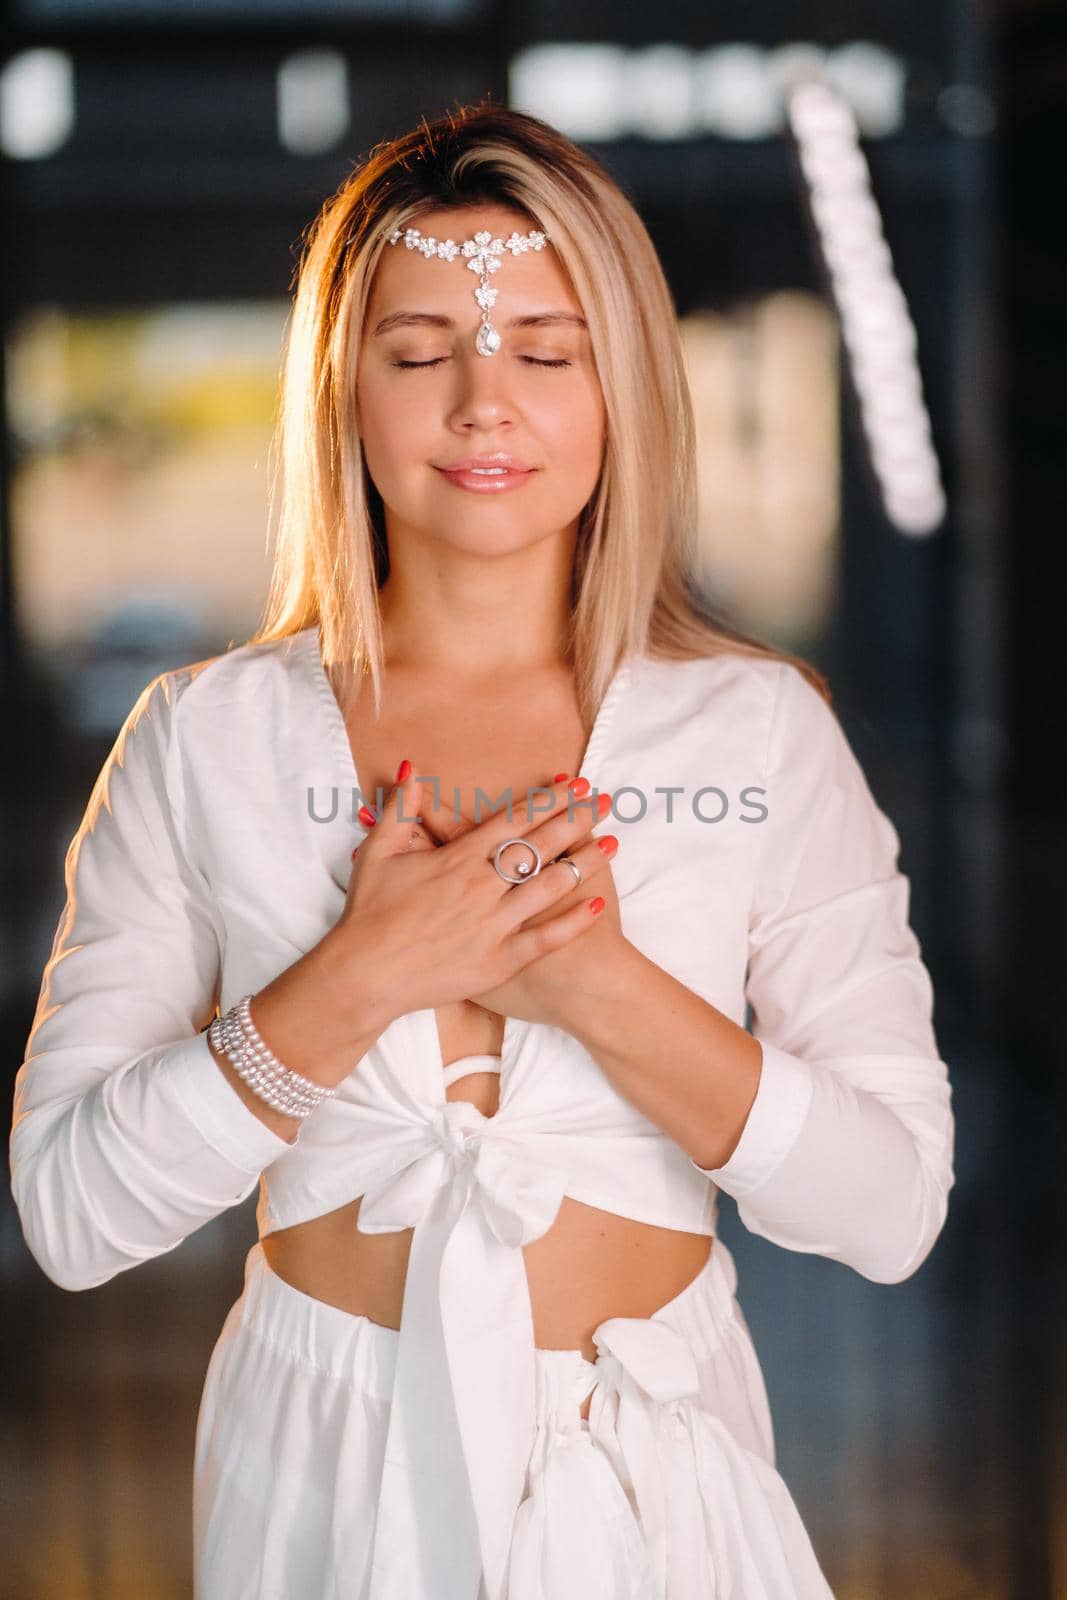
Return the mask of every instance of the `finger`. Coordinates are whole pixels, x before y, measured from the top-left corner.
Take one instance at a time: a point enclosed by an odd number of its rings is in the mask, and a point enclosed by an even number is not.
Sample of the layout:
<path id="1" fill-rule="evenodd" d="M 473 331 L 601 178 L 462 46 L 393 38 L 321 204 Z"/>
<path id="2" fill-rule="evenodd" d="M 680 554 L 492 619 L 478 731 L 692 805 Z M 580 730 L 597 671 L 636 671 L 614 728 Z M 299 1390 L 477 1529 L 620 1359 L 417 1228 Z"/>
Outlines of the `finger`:
<path id="1" fill-rule="evenodd" d="M 560 771 L 552 780 L 524 795 L 521 801 L 513 801 L 509 818 L 506 803 L 491 815 L 504 817 L 511 835 L 519 836 L 523 830 L 562 810 L 567 804 L 568 793 L 573 785 L 582 781 Z M 478 828 L 484 827 L 489 818 L 472 819 L 463 813 L 457 814 L 454 805 L 452 812 L 435 814 L 430 823 L 431 833 L 443 842 L 451 842 Z M 575 799 L 573 808 L 575 817 L 585 815 L 588 827 L 594 826 L 598 818 L 593 809 L 593 790 L 587 787 L 584 795 Z M 584 798 L 584 805 L 578 803 Z"/>
<path id="2" fill-rule="evenodd" d="M 576 904 L 599 894 L 606 896 L 609 902 L 618 900 L 610 865 L 618 851 L 618 839 L 612 835 L 607 835 L 572 850 L 551 864 L 565 875 L 563 892 L 555 903 L 533 920 L 535 924 L 559 915 L 563 908 L 569 909 Z M 568 863 L 574 863 L 581 875 L 580 882 Z M 524 925 L 531 925 L 529 917 Z"/>
<path id="3" fill-rule="evenodd" d="M 370 832 L 376 841 L 384 841 L 385 853 L 397 853 L 407 850 L 411 842 L 411 836 L 419 827 L 419 810 L 423 788 L 421 780 L 412 774 L 388 791 L 383 801 L 382 811 Z"/>
<path id="4" fill-rule="evenodd" d="M 413 850 L 419 849 L 431 851 L 438 848 L 438 842 L 419 818 L 410 830 L 408 849 Z"/>
<path id="5" fill-rule="evenodd" d="M 585 779 L 574 779 L 567 783 L 531 787 L 521 799 L 514 800 L 489 818 L 473 825 L 468 835 L 466 847 L 472 852 L 490 856 L 498 845 L 509 838 L 521 838 L 546 825 L 546 818 L 559 824 L 554 834 L 546 837 L 553 854 L 559 854 L 569 841 L 590 830 L 600 818 L 597 808 L 597 796 Z M 577 784 L 582 792 L 574 791 Z"/>
<path id="6" fill-rule="evenodd" d="M 591 839 L 562 853 L 542 869 L 541 877 L 551 868 L 571 891 L 579 889 L 595 875 L 605 869 L 618 853 L 619 841 L 617 835 L 605 834 L 596 839 Z M 576 866 L 581 876 L 577 877 L 569 862 Z"/>
<path id="7" fill-rule="evenodd" d="M 454 805 L 450 810 L 440 809 L 424 820 L 432 835 L 442 843 L 451 842 L 482 826 L 488 818 L 480 816 L 477 821 L 461 812 Z M 537 817 L 550 815 L 546 799 L 540 802 L 542 809 L 534 816 L 530 816 L 529 809 L 524 799 L 523 805 L 513 804 L 512 813 L 511 832 L 516 832 L 515 823 L 524 819 L 536 821 Z M 567 778 L 567 774 L 559 774 L 552 784 L 543 785 L 537 792 L 545 797 Z M 565 793 L 560 790 L 559 803 L 565 803 Z M 502 809 L 503 816 L 507 816 L 506 805 Z"/>
<path id="8" fill-rule="evenodd" d="M 451 810 L 442 808 L 432 812 L 428 811 L 420 819 L 432 839 L 439 844 L 445 844 L 461 837 L 476 825 L 462 813 L 457 815 L 454 806 Z"/>
<path id="9" fill-rule="evenodd" d="M 532 928 L 522 927 L 510 937 L 509 948 L 517 962 L 519 971 L 548 953 L 561 949 L 574 942 L 597 921 L 606 904 L 604 896 L 584 896 L 579 904 Z"/>
<path id="10" fill-rule="evenodd" d="M 564 807 L 525 836 L 538 847 L 544 857 L 554 859 L 564 853 L 572 854 L 588 840 L 593 830 L 611 814 L 612 796 L 606 792 L 591 793 L 582 800 L 575 802 L 573 809 Z"/>
<path id="11" fill-rule="evenodd" d="M 609 815 L 611 807 L 611 796 L 601 793 L 584 812 L 569 815 L 567 810 L 561 811 L 525 834 L 513 830 L 511 837 L 523 839 L 525 844 L 536 847 L 545 865 L 563 855 L 572 856 L 589 841 L 592 829 Z M 516 847 L 503 853 L 502 863 L 507 871 L 515 871 L 515 864 L 529 859 L 529 851 Z"/>
<path id="12" fill-rule="evenodd" d="M 559 903 L 575 892 L 591 885 L 584 897 L 589 898 L 596 894 L 595 881 L 617 852 L 618 840 L 614 835 L 606 835 L 602 841 L 591 841 L 565 854 L 575 864 L 582 876 L 579 883 L 572 868 L 563 860 L 557 859 L 547 863 L 536 877 L 516 886 L 515 894 L 505 894 L 501 903 L 502 918 L 506 931 L 512 932 L 542 916 L 551 915 Z M 601 842 L 608 848 L 600 849 Z"/>
<path id="13" fill-rule="evenodd" d="M 410 827 L 406 849 L 411 852 L 418 850 L 427 851 L 435 851 L 438 847 L 437 842 L 421 823 L 420 819 Z M 360 848 L 359 844 L 351 851 L 351 860 L 355 864 Z"/>

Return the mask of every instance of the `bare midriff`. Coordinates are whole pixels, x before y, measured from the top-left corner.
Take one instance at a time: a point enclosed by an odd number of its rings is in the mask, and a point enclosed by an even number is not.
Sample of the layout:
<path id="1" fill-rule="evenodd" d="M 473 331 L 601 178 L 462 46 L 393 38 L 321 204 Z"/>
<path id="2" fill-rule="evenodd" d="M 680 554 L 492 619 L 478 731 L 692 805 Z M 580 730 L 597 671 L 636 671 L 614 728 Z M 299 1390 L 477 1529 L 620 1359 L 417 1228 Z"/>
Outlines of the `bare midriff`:
<path id="1" fill-rule="evenodd" d="M 565 1197 L 549 1231 L 523 1249 L 533 1315 L 535 1344 L 542 1349 L 580 1349 L 589 1362 L 597 1358 L 591 1335 L 600 1322 L 615 1316 L 646 1318 L 680 1293 L 704 1268 L 713 1245 L 712 1237 L 642 1223 Z M 392 1329 L 399 1329 L 412 1229 L 380 1234 L 361 1234 L 356 1225 L 361 1201 L 357 1199 L 312 1220 L 266 1234 L 261 1245 L 270 1268 L 290 1285 L 313 1298 Z M 489 1117 L 497 1111 L 500 1078 L 496 1072 L 476 1071 L 456 1080 L 444 1090 L 447 1100 L 467 1099 Z M 457 1062 L 463 1054 L 498 1054 L 485 1041 L 488 1014 L 484 1013 L 475 1049 L 453 1051 L 448 1059 Z M 437 1010 L 439 1031 L 445 1035 L 445 1015 L 468 1003 Z M 588 1399 L 581 1414 L 588 1416 Z"/>
<path id="2" fill-rule="evenodd" d="M 572 677 L 556 671 L 533 683 L 525 676 L 513 695 L 503 688 L 492 701 L 477 706 L 464 686 L 455 687 L 453 703 L 466 706 L 462 722 L 446 732 L 438 708 L 453 698 L 442 691 L 432 718 L 427 718 L 421 673 L 392 672 L 381 721 L 355 705 L 348 726 L 351 745 L 361 750 L 359 775 L 388 792 L 399 757 L 410 754 L 421 774 L 438 774 L 447 806 L 456 792 L 463 815 L 475 815 L 474 781 L 443 782 L 446 775 L 477 772 L 488 793 L 496 795 L 509 782 L 520 797 L 528 786 L 550 782 L 558 769 L 576 777 L 587 738 L 577 714 Z M 523 1249 L 533 1314 L 535 1345 L 547 1349 L 579 1349 L 590 1362 L 597 1357 L 591 1334 L 602 1321 L 615 1316 L 646 1318 L 680 1294 L 704 1268 L 714 1243 L 710 1236 L 649 1225 L 565 1197 L 548 1232 Z M 269 1266 L 278 1276 L 306 1295 L 394 1330 L 399 1329 L 412 1229 L 368 1235 L 358 1231 L 359 1197 L 330 1212 L 265 1236 L 261 1244 Z M 501 1054 L 504 1018 L 466 999 L 436 1010 L 441 1059 L 445 1066 L 471 1054 Z M 455 1080 L 444 1089 L 447 1100 L 467 1100 L 492 1117 L 499 1107 L 499 1073 L 480 1069 Z M 545 772 L 545 751 L 557 751 L 557 761 Z"/>

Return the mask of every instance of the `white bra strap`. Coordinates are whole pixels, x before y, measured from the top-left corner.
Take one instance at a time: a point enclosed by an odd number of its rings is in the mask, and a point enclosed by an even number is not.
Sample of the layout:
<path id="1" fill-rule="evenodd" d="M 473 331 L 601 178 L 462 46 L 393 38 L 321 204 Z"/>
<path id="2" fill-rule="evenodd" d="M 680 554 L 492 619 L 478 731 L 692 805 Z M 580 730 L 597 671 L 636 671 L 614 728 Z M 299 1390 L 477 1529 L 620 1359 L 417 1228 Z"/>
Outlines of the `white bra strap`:
<path id="1" fill-rule="evenodd" d="M 491 1071 L 500 1072 L 502 1057 L 498 1055 L 478 1054 L 460 1058 L 444 1067 L 444 1079 L 445 1087 L 474 1071 Z"/>

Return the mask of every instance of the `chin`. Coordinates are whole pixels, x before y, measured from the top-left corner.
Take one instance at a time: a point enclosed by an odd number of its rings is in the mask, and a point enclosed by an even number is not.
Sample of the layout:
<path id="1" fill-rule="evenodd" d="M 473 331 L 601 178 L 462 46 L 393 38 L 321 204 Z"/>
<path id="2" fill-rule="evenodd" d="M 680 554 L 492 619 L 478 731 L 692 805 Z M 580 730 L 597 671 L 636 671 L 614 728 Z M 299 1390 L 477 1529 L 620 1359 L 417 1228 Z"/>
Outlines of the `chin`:
<path id="1" fill-rule="evenodd" d="M 494 506 L 478 503 L 464 508 L 460 516 L 452 507 L 447 518 L 436 519 L 431 516 L 418 523 L 429 537 L 457 548 L 496 550 L 505 545 L 535 542 L 551 531 L 558 531 L 558 525 L 551 514 L 546 515 L 542 509 L 534 516 L 526 508 L 520 516 L 515 509 L 501 505 Z"/>
<path id="2" fill-rule="evenodd" d="M 525 527 L 517 527 L 512 523 L 501 522 L 490 528 L 473 529 L 469 526 L 460 532 L 438 535 L 439 542 L 458 552 L 481 555 L 488 558 L 512 553 L 536 545 L 549 535 L 542 531 Z"/>

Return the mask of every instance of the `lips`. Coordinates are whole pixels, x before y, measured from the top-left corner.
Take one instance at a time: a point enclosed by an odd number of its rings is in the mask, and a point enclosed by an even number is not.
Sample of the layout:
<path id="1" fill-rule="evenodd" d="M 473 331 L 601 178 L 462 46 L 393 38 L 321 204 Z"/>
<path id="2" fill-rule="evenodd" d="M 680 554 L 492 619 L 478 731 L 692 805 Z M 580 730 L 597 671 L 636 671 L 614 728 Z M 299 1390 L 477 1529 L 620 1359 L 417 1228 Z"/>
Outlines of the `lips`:
<path id="1" fill-rule="evenodd" d="M 463 490 L 490 494 L 503 492 L 518 487 L 527 482 L 534 474 L 534 470 L 510 461 L 494 460 L 486 461 L 475 458 L 470 465 L 459 463 L 437 469 L 448 483 Z"/>
<path id="2" fill-rule="evenodd" d="M 504 452 L 496 452 L 491 454 L 467 457 L 451 463 L 444 464 L 438 469 L 446 472 L 473 471 L 499 472 L 500 468 L 517 474 L 533 470 L 527 463 Z"/>
<path id="3" fill-rule="evenodd" d="M 438 467 L 438 471 L 453 488 L 471 491 L 476 494 L 505 494 L 510 490 L 517 490 L 534 477 L 533 467 L 510 467 L 493 466 L 489 467 Z"/>
<path id="4" fill-rule="evenodd" d="M 529 476 L 529 470 L 519 470 L 496 467 L 490 468 L 456 468 L 440 469 L 446 476 L 455 477 L 466 477 L 482 478 L 488 481 Z"/>

